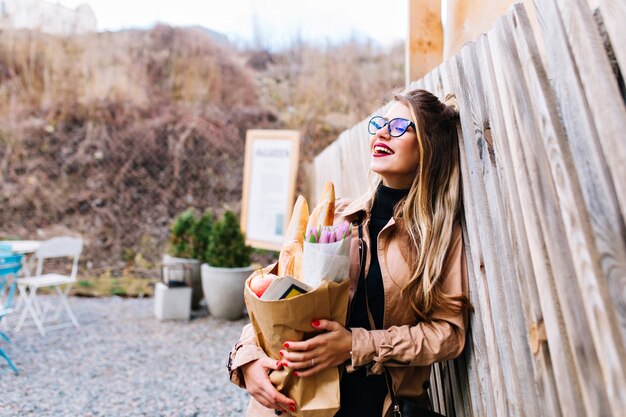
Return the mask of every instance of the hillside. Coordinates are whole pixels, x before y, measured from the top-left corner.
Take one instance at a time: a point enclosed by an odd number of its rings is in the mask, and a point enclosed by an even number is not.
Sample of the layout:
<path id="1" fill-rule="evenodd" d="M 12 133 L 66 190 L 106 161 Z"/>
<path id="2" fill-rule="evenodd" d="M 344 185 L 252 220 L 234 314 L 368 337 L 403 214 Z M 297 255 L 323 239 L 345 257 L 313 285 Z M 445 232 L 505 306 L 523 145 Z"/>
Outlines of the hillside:
<path id="1" fill-rule="evenodd" d="M 79 233 L 86 241 L 85 263 L 92 274 L 132 267 L 141 272 L 150 271 L 159 260 L 167 238 L 167 226 L 174 215 L 187 208 L 223 210 L 226 206 L 238 212 L 241 193 L 245 130 L 252 128 L 288 128 L 302 131 L 302 160 L 310 160 L 344 129 L 372 112 L 391 89 L 402 85 L 404 52 L 401 45 L 390 51 L 378 51 L 366 44 L 357 42 L 321 48 L 295 42 L 291 49 L 275 53 L 215 45 L 202 30 L 160 26 L 148 31 L 130 31 L 61 38 L 34 32 L 2 32 L 0 47 L 0 238 L 42 238 L 61 233 Z"/>

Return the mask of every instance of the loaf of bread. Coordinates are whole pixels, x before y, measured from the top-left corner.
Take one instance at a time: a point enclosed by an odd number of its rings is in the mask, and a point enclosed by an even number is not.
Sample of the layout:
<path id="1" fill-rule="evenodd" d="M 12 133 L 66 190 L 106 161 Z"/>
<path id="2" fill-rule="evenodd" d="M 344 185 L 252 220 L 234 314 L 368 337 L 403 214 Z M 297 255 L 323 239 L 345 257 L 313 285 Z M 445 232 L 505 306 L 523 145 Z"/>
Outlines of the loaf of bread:
<path id="1" fill-rule="evenodd" d="M 300 195 L 295 203 L 287 230 L 284 237 L 278 263 L 278 277 L 291 276 L 302 281 L 303 249 L 303 242 L 306 231 L 315 228 L 322 226 L 332 226 L 334 221 L 335 201 L 335 193 L 333 183 L 329 181 L 325 185 L 317 205 L 309 217 L 309 207 L 304 197 Z"/>
<path id="2" fill-rule="evenodd" d="M 290 276 L 300 280 L 302 280 L 303 248 L 298 242 L 294 241 L 284 246 L 280 253 L 278 267 L 278 276 Z"/>
<path id="3" fill-rule="evenodd" d="M 297 199 L 293 209 L 290 221 L 284 237 L 282 247 L 280 252 L 277 272 L 279 276 L 291 276 L 298 279 L 302 279 L 302 257 L 304 236 L 309 215 L 309 208 L 306 200 L 301 194 Z"/>
<path id="4" fill-rule="evenodd" d="M 335 195 L 334 184 L 329 180 L 325 185 L 321 195 L 317 206 L 313 210 L 309 218 L 306 228 L 307 231 L 321 226 L 333 226 L 335 207 Z"/>
<path id="5" fill-rule="evenodd" d="M 306 199 L 301 195 L 299 195 L 294 206 L 289 224 L 284 237 L 281 252 L 284 250 L 287 245 L 296 240 L 302 248 L 307 223 L 309 216 L 309 208 Z"/>

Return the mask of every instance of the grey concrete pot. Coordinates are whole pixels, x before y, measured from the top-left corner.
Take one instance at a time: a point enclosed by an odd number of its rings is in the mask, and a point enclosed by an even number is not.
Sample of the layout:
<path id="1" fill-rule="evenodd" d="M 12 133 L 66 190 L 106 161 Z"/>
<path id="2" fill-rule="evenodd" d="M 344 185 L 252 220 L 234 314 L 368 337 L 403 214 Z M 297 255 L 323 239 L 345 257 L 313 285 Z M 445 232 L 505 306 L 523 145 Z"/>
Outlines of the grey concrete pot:
<path id="1" fill-rule="evenodd" d="M 185 281 L 188 286 L 192 288 L 192 297 L 191 306 L 192 310 L 198 310 L 200 307 L 200 302 L 203 296 L 200 269 L 201 264 L 199 260 L 193 259 L 175 257 L 165 254 L 163 257 L 163 268 L 162 272 L 163 276 L 163 281 L 166 285 L 170 281 Z"/>
<path id="2" fill-rule="evenodd" d="M 250 266 L 241 268 L 221 268 L 211 266 L 205 263 L 201 267 L 201 274 L 203 291 L 209 312 L 212 316 L 229 320 L 235 320 L 242 317 L 245 305 L 244 298 L 244 286 L 246 279 L 254 272 L 254 267 Z"/>

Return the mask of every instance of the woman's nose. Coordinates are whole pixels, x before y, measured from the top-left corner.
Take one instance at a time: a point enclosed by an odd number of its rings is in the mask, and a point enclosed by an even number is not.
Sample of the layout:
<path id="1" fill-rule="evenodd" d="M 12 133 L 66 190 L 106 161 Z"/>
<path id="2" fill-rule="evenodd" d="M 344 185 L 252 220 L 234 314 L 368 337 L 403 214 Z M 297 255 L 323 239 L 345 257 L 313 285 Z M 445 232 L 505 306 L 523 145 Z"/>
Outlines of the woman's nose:
<path id="1" fill-rule="evenodd" d="M 375 135 L 378 139 L 379 138 L 387 140 L 390 138 L 389 130 L 387 125 L 384 125 L 384 126 L 377 130 Z"/>

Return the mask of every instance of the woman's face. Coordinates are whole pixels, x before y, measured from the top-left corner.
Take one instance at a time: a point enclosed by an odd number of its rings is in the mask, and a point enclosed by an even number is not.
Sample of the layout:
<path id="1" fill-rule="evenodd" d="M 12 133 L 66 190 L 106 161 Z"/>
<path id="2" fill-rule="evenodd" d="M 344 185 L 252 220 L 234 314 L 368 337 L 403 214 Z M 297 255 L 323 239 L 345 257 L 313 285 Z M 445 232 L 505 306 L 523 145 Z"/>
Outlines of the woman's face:
<path id="1" fill-rule="evenodd" d="M 406 189 L 410 188 L 417 170 L 419 159 L 418 142 L 415 130 L 411 125 L 400 137 L 391 137 L 387 124 L 370 137 L 371 170 L 382 176 L 384 186 L 399 189 Z M 396 101 L 383 117 L 388 121 L 397 118 L 411 119 L 409 108 L 403 103 Z"/>

